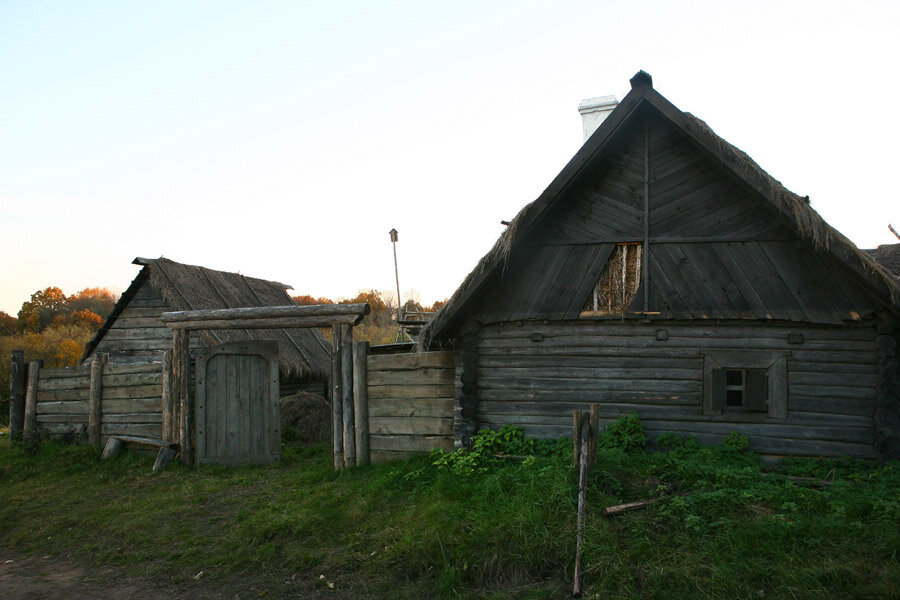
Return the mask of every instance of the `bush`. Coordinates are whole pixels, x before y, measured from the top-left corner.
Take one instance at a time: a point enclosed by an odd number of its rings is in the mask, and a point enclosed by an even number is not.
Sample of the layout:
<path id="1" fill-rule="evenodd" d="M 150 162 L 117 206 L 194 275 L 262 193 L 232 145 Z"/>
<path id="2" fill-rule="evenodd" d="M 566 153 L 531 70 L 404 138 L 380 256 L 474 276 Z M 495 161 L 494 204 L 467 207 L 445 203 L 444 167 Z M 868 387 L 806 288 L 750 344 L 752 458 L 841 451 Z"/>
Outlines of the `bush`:
<path id="1" fill-rule="evenodd" d="M 626 415 L 620 417 L 603 428 L 598 440 L 598 447 L 602 449 L 619 449 L 629 452 L 643 449 L 647 442 L 640 419 L 634 410 Z"/>

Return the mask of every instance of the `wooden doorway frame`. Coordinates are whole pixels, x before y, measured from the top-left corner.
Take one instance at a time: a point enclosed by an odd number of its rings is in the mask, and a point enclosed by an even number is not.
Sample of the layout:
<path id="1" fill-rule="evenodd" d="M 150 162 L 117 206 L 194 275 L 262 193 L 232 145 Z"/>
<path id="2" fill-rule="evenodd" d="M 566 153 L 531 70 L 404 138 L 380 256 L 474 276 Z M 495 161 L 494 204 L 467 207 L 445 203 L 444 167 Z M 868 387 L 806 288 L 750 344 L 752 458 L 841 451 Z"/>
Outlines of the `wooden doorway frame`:
<path id="1" fill-rule="evenodd" d="M 172 372 L 170 388 L 164 387 L 163 414 L 169 413 L 170 425 L 162 425 L 180 443 L 182 464 L 193 465 L 195 457 L 193 451 L 194 399 L 190 389 L 190 332 L 196 330 L 314 328 L 332 327 L 331 379 L 333 430 L 333 466 L 335 470 L 357 465 L 355 441 L 353 378 L 352 330 L 371 310 L 368 303 L 354 304 L 256 307 L 166 312 L 161 315 L 161 320 L 173 331 Z"/>

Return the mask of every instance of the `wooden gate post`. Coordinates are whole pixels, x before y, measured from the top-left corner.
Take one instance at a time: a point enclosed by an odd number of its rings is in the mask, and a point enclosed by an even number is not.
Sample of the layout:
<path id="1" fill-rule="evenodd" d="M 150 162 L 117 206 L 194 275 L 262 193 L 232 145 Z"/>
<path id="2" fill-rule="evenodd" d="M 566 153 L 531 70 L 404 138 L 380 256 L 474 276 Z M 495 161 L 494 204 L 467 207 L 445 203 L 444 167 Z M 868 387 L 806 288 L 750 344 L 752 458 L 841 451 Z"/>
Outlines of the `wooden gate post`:
<path id="1" fill-rule="evenodd" d="M 341 325 L 342 330 L 341 359 L 341 393 L 343 432 L 344 467 L 356 467 L 356 452 L 353 401 L 353 354 L 352 325 Z"/>
<path id="2" fill-rule="evenodd" d="M 369 436 L 369 419 L 367 385 L 367 360 L 369 349 L 369 341 L 353 341 L 353 387 L 356 453 L 356 465 L 365 465 L 370 463 Z"/>
<path id="3" fill-rule="evenodd" d="M 189 387 L 190 361 L 190 331 L 183 328 L 174 329 L 172 355 L 174 403 L 178 408 L 180 420 L 178 433 L 181 458 L 181 463 L 185 465 L 191 465 L 193 461 L 191 427 L 192 427 L 191 398 Z"/>
<path id="4" fill-rule="evenodd" d="M 162 426 L 161 431 L 163 440 L 169 442 L 177 441 L 178 437 L 176 433 L 177 429 L 174 424 L 176 412 L 173 400 L 172 377 L 172 350 L 165 350 L 162 356 L 162 400 L 161 404 L 162 422 Z"/>
<path id="5" fill-rule="evenodd" d="M 335 471 L 341 469 L 343 464 L 343 421 L 342 398 L 342 370 L 341 366 L 342 358 L 342 338 L 341 325 L 335 323 L 332 327 L 332 340 L 331 397 L 333 424 L 333 467 Z"/>
<path id="6" fill-rule="evenodd" d="M 29 363 L 28 370 L 28 380 L 25 400 L 24 423 L 24 433 L 25 441 L 31 441 L 35 439 L 37 431 L 36 424 L 36 411 L 38 384 L 41 365 L 42 361 L 34 360 Z"/>
<path id="7" fill-rule="evenodd" d="M 10 386 L 9 427 L 10 441 L 16 441 L 21 438 L 24 425 L 25 397 L 26 369 L 23 350 L 13 350 L 11 354 Z"/>
<path id="8" fill-rule="evenodd" d="M 97 448 L 101 448 L 102 418 L 102 397 L 104 364 L 108 361 L 108 353 L 95 353 L 92 359 L 90 375 L 88 436 L 89 443 Z"/>

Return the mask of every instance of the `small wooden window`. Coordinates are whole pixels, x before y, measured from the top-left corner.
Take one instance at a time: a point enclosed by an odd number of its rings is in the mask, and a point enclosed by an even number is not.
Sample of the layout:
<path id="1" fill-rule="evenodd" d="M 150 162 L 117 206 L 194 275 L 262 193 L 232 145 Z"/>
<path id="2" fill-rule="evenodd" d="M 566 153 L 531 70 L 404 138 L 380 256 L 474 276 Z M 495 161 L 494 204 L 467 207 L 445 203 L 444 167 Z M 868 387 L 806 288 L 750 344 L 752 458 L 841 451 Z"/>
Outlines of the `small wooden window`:
<path id="1" fill-rule="evenodd" d="M 617 245 L 585 303 L 582 311 L 624 314 L 634 299 L 641 280 L 642 256 L 642 247 L 640 243 L 622 243 Z"/>
<path id="2" fill-rule="evenodd" d="M 704 352 L 704 387 L 703 414 L 712 415 L 722 415 L 729 412 L 761 412 L 772 418 L 787 418 L 787 357 L 777 352 L 746 350 L 714 350 L 710 353 Z"/>

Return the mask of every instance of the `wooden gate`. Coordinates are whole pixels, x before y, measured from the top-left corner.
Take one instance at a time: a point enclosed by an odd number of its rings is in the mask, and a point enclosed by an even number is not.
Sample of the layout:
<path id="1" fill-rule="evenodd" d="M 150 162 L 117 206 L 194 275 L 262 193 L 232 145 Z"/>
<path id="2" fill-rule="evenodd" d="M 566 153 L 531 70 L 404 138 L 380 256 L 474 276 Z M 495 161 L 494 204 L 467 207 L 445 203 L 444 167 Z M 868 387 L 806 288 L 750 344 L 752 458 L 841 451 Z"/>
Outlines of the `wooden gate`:
<path id="1" fill-rule="evenodd" d="M 245 342 L 219 345 L 201 350 L 196 355 L 195 381 L 196 397 L 196 461 L 222 464 L 267 463 L 277 461 L 280 457 L 279 370 L 277 342 Z"/>

